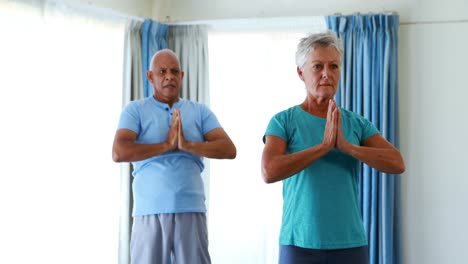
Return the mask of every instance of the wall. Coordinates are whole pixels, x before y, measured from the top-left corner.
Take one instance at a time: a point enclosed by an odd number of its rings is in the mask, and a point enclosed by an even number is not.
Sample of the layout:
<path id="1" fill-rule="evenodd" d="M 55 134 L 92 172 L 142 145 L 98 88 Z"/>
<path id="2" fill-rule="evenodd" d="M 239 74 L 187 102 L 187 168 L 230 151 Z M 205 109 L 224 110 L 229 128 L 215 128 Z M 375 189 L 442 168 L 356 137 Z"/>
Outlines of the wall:
<path id="1" fill-rule="evenodd" d="M 364 13 L 369 12 L 381 12 L 398 11 L 402 22 L 459 20 L 467 17 L 466 0 L 450 0 L 446 1 L 428 0 L 339 0 L 318 1 L 302 0 L 278 0 L 274 1 L 266 0 L 199 0 L 195 1 L 191 0 L 153 0 L 153 18 L 160 21 L 165 21 L 169 19 L 172 21 L 190 21 L 220 19 L 266 17 L 304 16 L 327 15 L 337 13 L 348 14 L 356 12 Z"/>
<path id="2" fill-rule="evenodd" d="M 77 4 L 81 5 L 94 7 L 107 10 L 125 16 L 141 18 L 148 18 L 152 17 L 152 12 L 153 0 L 54 0 L 61 2 L 68 2 L 73 4 Z"/>
<path id="3" fill-rule="evenodd" d="M 407 161 L 407 170 L 402 179 L 402 202 L 404 263 L 419 263 L 432 264 L 445 263 L 458 264 L 467 263 L 468 255 L 466 248 L 468 244 L 468 194 L 466 190 L 468 183 L 468 156 L 466 152 L 468 145 L 468 123 L 466 103 L 468 92 L 466 80 L 466 62 L 468 58 L 468 22 L 460 23 L 412 24 L 400 26 L 400 63 L 401 147 Z"/>
<path id="4" fill-rule="evenodd" d="M 66 0 L 107 7 L 133 16 L 148 17 L 161 21 L 189 21 L 240 18 L 326 15 L 340 12 L 344 14 L 374 12 L 397 11 L 401 16 L 399 70 L 400 75 L 401 149 L 406 161 L 407 170 L 402 176 L 401 194 L 402 204 L 401 218 L 403 227 L 402 242 L 402 264 L 438 264 L 442 263 L 459 264 L 466 263 L 468 252 L 465 248 L 468 243 L 468 195 L 465 189 L 468 185 L 468 156 L 465 152 L 468 147 L 468 126 L 467 109 L 463 103 L 468 97 L 468 86 L 462 78 L 467 76 L 465 63 L 468 59 L 468 9 L 468 3 L 464 0 L 429 1 L 415 0 L 381 0 L 377 1 L 355 0 L 333 0 L 325 1 L 295 0 L 278 0 L 273 2 L 268 0 L 119 0 L 96 0 L 92 1 L 78 0 Z"/>

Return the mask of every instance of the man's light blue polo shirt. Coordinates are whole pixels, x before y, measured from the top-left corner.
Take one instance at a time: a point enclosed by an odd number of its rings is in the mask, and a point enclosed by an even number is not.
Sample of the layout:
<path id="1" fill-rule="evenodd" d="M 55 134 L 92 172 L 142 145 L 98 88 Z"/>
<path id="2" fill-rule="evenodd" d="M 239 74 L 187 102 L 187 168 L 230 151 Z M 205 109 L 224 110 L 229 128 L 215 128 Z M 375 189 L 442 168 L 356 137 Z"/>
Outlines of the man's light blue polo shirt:
<path id="1" fill-rule="evenodd" d="M 143 161 L 132 162 L 134 167 L 133 194 L 134 199 L 133 216 L 166 213 L 199 212 L 206 212 L 204 187 L 201 174 L 204 168 L 202 157 L 186 152 L 177 150 L 152 157 Z M 154 144 L 166 141 L 171 123 L 172 112 L 176 108 L 180 109 L 184 137 L 189 141 L 196 142 L 203 142 L 205 134 L 214 129 L 221 127 L 214 113 L 206 105 L 181 99 L 170 108 L 167 104 L 156 101 L 153 96 L 131 102 L 123 109 L 117 129 L 128 129 L 138 134 L 136 142 L 142 144 Z"/>

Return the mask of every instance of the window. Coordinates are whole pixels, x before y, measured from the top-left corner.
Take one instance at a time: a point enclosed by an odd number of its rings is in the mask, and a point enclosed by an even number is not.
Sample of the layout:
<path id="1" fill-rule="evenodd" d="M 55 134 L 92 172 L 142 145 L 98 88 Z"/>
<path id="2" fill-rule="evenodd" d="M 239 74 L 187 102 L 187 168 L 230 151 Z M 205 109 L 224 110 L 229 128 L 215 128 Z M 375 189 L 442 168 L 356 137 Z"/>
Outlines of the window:
<path id="1" fill-rule="evenodd" d="M 121 106 L 124 22 L 110 16 L 47 1 L 34 1 L 38 5 L 7 2 L 0 3 L 0 33 L 2 37 L 0 44 L 0 116 L 2 145 L 0 149 L 1 167 L 0 203 L 3 212 L 0 228 L 0 241 L 3 246 L 0 263 L 117 263 L 118 237 L 120 166 L 111 160 L 111 147 Z"/>
<path id="2" fill-rule="evenodd" d="M 260 162 L 263 145 L 262 138 L 269 120 L 275 113 L 303 102 L 305 95 L 304 85 L 297 75 L 295 61 L 295 53 L 298 42 L 306 33 L 325 30 L 324 18 L 311 19 L 315 24 L 309 27 L 291 26 L 287 29 L 275 29 L 269 28 L 242 30 L 230 28 L 226 30 L 216 29 L 209 33 L 209 51 L 211 107 L 237 147 L 238 153 L 236 160 L 210 160 L 210 186 L 208 219 L 210 242 L 210 251 L 213 263 L 239 264 L 277 263 L 278 251 L 278 242 L 282 205 L 281 183 L 265 184 L 261 178 Z M 257 24 L 252 20 L 251 25 Z"/>

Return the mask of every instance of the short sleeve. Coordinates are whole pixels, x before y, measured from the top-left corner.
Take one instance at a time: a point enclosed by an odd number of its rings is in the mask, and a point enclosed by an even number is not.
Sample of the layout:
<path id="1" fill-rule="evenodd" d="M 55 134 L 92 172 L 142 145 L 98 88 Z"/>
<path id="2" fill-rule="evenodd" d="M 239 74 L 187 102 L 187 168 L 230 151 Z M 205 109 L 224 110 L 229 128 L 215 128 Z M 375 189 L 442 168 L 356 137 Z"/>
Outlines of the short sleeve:
<path id="1" fill-rule="evenodd" d="M 379 134 L 380 134 L 380 132 L 373 123 L 363 117 L 360 117 L 360 121 L 362 125 L 362 131 L 361 136 L 362 134 L 361 141 L 362 141 L 374 135 Z"/>
<path id="2" fill-rule="evenodd" d="M 203 136 L 204 135 L 212 130 L 217 128 L 221 128 L 221 126 L 216 116 L 213 111 L 203 104 L 200 104 L 200 111 L 203 122 L 202 129 Z"/>
<path id="3" fill-rule="evenodd" d="M 140 121 L 138 108 L 138 104 L 134 103 L 135 102 L 130 102 L 122 111 L 119 122 L 118 127 L 118 129 L 127 129 L 131 130 L 136 133 L 139 134 L 140 130 Z"/>
<path id="4" fill-rule="evenodd" d="M 287 125 L 286 125 L 284 112 L 281 112 L 272 117 L 267 126 L 267 128 L 265 133 L 263 137 L 263 141 L 265 144 L 265 137 L 268 136 L 276 136 L 281 138 L 286 141 L 287 141 L 287 134 L 286 129 Z"/>

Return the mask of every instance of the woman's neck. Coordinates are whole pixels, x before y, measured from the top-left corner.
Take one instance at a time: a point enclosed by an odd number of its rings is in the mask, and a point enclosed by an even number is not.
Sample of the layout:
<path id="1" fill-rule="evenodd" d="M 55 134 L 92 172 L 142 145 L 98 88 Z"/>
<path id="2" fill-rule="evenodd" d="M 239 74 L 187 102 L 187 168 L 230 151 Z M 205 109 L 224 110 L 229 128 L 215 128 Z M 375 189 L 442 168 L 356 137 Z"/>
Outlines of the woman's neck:
<path id="1" fill-rule="evenodd" d="M 330 98 L 315 98 L 307 97 L 304 102 L 300 105 L 302 109 L 311 114 L 318 117 L 325 118 L 327 117 L 327 115 L 329 103 Z"/>

